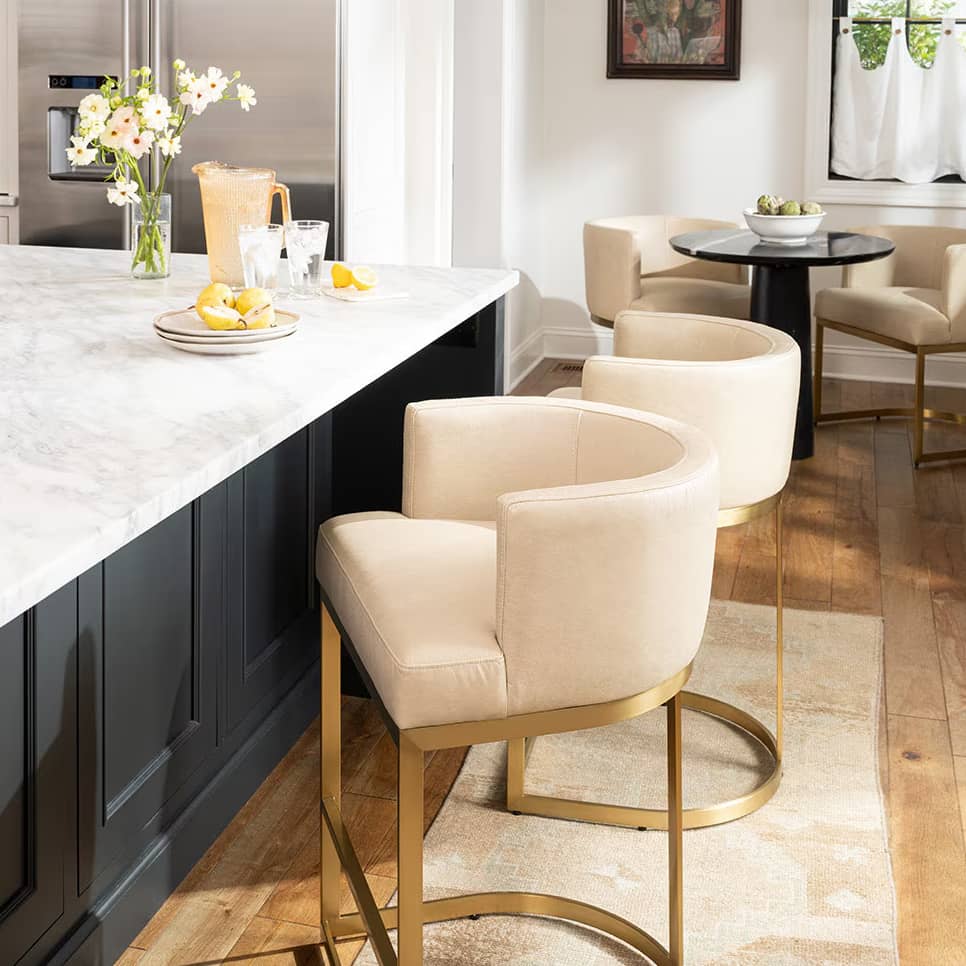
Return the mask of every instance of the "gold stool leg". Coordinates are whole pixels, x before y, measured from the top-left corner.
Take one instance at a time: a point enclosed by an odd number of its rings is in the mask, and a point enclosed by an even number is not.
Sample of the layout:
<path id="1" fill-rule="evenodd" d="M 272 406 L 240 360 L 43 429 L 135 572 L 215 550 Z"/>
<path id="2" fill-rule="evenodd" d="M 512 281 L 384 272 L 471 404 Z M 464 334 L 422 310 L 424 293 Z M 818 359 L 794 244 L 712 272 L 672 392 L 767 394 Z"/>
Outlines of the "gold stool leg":
<path id="1" fill-rule="evenodd" d="M 783 672 L 784 658 L 783 635 L 783 499 L 780 498 L 775 509 L 776 548 L 776 728 L 775 737 L 779 767 L 783 753 L 783 706 L 784 702 L 783 689 Z"/>
<path id="2" fill-rule="evenodd" d="M 334 799 L 337 810 L 341 804 L 341 642 L 339 633 L 327 609 L 323 605 L 321 617 L 321 690 L 320 733 L 320 795 L 322 800 Z M 340 882 L 341 866 L 338 854 L 323 819 L 320 823 L 320 918 L 323 942 L 328 948 L 331 941 L 330 929 L 338 920 L 340 909 Z M 338 963 L 336 950 L 332 948 L 329 955 Z"/>
<path id="3" fill-rule="evenodd" d="M 422 750 L 404 735 L 400 733 L 398 754 L 398 966 L 423 966 L 423 890 L 424 758 Z"/>
<path id="4" fill-rule="evenodd" d="M 684 940 L 683 911 L 683 817 L 681 715 L 681 700 L 679 692 L 667 704 L 668 829 L 669 879 L 669 926 L 670 936 L 668 949 L 671 966 L 681 966 L 684 960 L 683 950 Z"/>
<path id="5" fill-rule="evenodd" d="M 823 399 L 824 338 L 824 327 L 821 322 L 817 320 L 816 327 L 816 336 L 814 362 L 813 411 L 813 419 L 817 426 L 822 413 Z"/>
<path id="6" fill-rule="evenodd" d="M 924 428 L 926 416 L 925 409 L 925 371 L 926 355 L 919 349 L 916 356 L 915 407 L 913 419 L 914 423 L 914 463 L 917 468 L 922 464 L 924 448 Z"/>

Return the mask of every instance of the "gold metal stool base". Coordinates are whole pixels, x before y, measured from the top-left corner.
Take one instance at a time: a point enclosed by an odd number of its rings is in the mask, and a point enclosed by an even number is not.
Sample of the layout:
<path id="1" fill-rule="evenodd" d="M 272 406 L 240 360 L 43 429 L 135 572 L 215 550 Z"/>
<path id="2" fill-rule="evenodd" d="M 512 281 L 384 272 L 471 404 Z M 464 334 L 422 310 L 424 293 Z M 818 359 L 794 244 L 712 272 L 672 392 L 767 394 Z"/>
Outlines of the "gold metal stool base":
<path id="1" fill-rule="evenodd" d="M 522 739 L 508 742 L 507 782 L 507 809 L 515 813 L 630 828 L 668 830 L 668 815 L 666 810 L 631 807 L 529 794 L 524 789 L 526 760 L 532 744 Z M 716 717 L 728 722 L 759 742 L 770 756 L 773 766 L 766 779 L 753 790 L 733 800 L 708 806 L 683 809 L 683 826 L 685 830 L 710 827 L 737 820 L 759 809 L 771 799 L 780 785 L 782 774 L 781 756 L 774 735 L 755 718 L 738 708 L 708 696 L 681 691 L 681 707 Z"/>
<path id="2" fill-rule="evenodd" d="M 588 927 L 623 942 L 659 966 L 674 966 L 667 949 L 648 933 L 624 918 L 591 905 L 557 896 L 522 892 L 496 892 L 471 894 L 445 899 L 422 902 L 422 923 L 427 924 L 486 916 L 525 916 L 554 918 Z M 342 966 L 337 947 L 338 942 L 367 938 L 368 932 L 361 915 L 342 915 L 333 928 L 326 931 L 326 938 L 323 944 L 334 966 Z M 398 909 L 392 907 L 377 911 L 386 930 L 397 929 Z"/>
<path id="3" fill-rule="evenodd" d="M 683 810 L 683 826 L 685 830 L 711 827 L 738 820 L 760 809 L 772 798 L 780 786 L 782 775 L 783 719 L 783 575 L 782 552 L 782 493 L 757 504 L 721 511 L 718 529 L 742 524 L 774 510 L 776 537 L 776 735 L 752 715 L 732 705 L 712 697 L 685 691 L 680 692 L 681 707 L 726 721 L 757 741 L 769 755 L 772 766 L 767 776 L 755 789 L 732 800 Z M 526 764 L 536 738 L 507 741 L 507 783 L 506 808 L 513 813 L 631 828 L 665 830 L 669 828 L 668 811 L 529 794 L 525 789 Z"/>

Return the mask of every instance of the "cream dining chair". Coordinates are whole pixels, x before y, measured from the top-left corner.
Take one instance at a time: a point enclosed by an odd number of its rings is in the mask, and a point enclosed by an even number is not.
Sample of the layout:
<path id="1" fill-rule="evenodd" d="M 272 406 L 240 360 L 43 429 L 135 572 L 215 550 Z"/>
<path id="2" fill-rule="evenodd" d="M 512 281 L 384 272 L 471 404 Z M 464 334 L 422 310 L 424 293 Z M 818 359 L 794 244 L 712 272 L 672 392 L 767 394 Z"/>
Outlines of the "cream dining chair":
<path id="1" fill-rule="evenodd" d="M 620 312 L 626 310 L 694 314 L 743 319 L 750 317 L 750 290 L 747 266 L 692 259 L 674 252 L 668 239 L 680 233 L 720 229 L 740 229 L 732 222 L 654 215 L 617 217 L 592 221 L 585 224 L 583 236 L 587 303 L 593 322 L 611 328 Z"/>
<path id="2" fill-rule="evenodd" d="M 700 431 L 661 417 L 568 400 L 505 398 L 430 402 L 409 406 L 405 417 L 403 513 L 371 512 L 330 519 L 319 531 L 316 568 L 322 594 L 321 841 L 321 922 L 323 943 L 337 965 L 339 941 L 368 936 L 381 966 L 397 963 L 386 929 L 398 928 L 398 966 L 421 966 L 423 924 L 486 914 L 548 916 L 577 922 L 618 938 L 659 964 L 679 965 L 683 959 L 680 693 L 702 638 L 709 602 L 719 490 L 717 457 Z M 425 751 L 578 730 L 636 717 L 664 704 L 668 717 L 670 940 L 666 949 L 639 926 L 596 907 L 565 898 L 512 891 L 423 901 L 423 764 Z M 398 750 L 398 906 L 379 910 L 365 880 L 340 812 L 340 638 L 379 704 Z M 340 871 L 345 871 L 360 912 L 340 916 Z"/>
<path id="3" fill-rule="evenodd" d="M 816 341 L 814 376 L 815 423 L 874 417 L 900 416 L 913 419 L 915 464 L 966 457 L 966 448 L 924 453 L 925 421 L 938 420 L 966 424 L 966 415 L 925 408 L 925 367 L 927 358 L 936 354 L 966 351 L 966 229 L 907 226 L 871 226 L 849 230 L 888 238 L 896 244 L 895 252 L 884 260 L 844 267 L 842 286 L 821 291 L 815 301 Z M 914 407 L 822 413 L 822 392 L 824 337 L 826 328 L 914 354 L 916 358 Z"/>
<path id="4" fill-rule="evenodd" d="M 758 741 L 772 759 L 772 768 L 757 788 L 733 800 L 684 810 L 684 828 L 701 828 L 735 820 L 761 807 L 773 796 L 781 781 L 783 746 L 783 618 L 782 497 L 790 470 L 800 379 L 800 349 L 789 335 L 756 323 L 698 316 L 624 312 L 617 317 L 614 335 L 614 356 L 589 358 L 585 364 L 581 388 L 559 390 L 552 396 L 625 406 L 669 417 L 699 428 L 713 443 L 720 459 L 721 487 L 718 528 L 731 527 L 770 513 L 774 515 L 776 570 L 775 733 L 747 712 L 711 696 L 682 692 L 682 706 L 729 721 Z M 521 739 L 511 743 L 508 757 L 507 808 L 515 812 L 641 828 L 667 828 L 668 816 L 663 810 L 611 805 L 530 794 L 524 789 L 528 746 Z"/>

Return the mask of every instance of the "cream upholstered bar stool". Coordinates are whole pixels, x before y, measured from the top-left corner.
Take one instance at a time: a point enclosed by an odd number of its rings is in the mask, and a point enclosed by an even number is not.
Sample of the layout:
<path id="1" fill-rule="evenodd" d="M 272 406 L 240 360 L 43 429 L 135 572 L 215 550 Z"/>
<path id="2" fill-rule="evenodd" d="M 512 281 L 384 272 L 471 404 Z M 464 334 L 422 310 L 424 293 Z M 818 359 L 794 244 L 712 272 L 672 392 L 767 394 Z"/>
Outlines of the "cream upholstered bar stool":
<path id="1" fill-rule="evenodd" d="M 602 326 L 612 327 L 618 314 L 625 310 L 696 314 L 743 319 L 750 318 L 750 291 L 747 266 L 692 259 L 675 252 L 668 241 L 675 235 L 688 232 L 732 228 L 739 232 L 738 226 L 730 222 L 654 215 L 617 217 L 592 221 L 585 224 L 583 237 L 587 304 L 593 321 Z"/>
<path id="2" fill-rule="evenodd" d="M 667 416 L 700 428 L 713 442 L 720 460 L 721 496 L 717 527 L 729 527 L 772 513 L 775 521 L 776 582 L 775 733 L 747 712 L 712 696 L 682 692 L 682 706 L 723 719 L 755 738 L 769 754 L 774 766 L 756 789 L 729 801 L 684 810 L 684 828 L 708 827 L 737 819 L 761 807 L 773 796 L 781 781 L 783 746 L 783 624 L 782 497 L 790 470 L 800 379 L 800 349 L 789 335 L 756 323 L 698 316 L 624 312 L 616 318 L 613 357 L 591 357 L 585 364 L 581 389 L 563 389 L 552 395 L 620 405 Z M 515 812 L 641 828 L 666 828 L 669 820 L 666 811 L 586 802 L 526 793 L 525 780 L 528 744 L 520 740 L 509 743 L 506 807 Z"/>
<path id="3" fill-rule="evenodd" d="M 368 936 L 381 966 L 397 963 L 386 929 L 398 928 L 398 966 L 421 966 L 423 924 L 477 915 L 537 915 L 572 920 L 616 937 L 659 964 L 680 964 L 683 956 L 680 695 L 702 637 L 709 603 L 719 488 L 717 458 L 708 440 L 697 430 L 657 416 L 568 400 L 493 398 L 419 403 L 408 408 L 405 421 L 403 513 L 363 513 L 331 519 L 320 529 L 316 567 L 322 595 L 321 836 L 321 919 L 323 943 L 338 964 L 338 940 Z M 579 901 L 530 893 L 494 893 L 422 901 L 423 763 L 425 751 L 577 730 L 636 717 L 663 704 L 668 714 L 670 941 L 666 949 L 636 924 Z M 377 909 L 340 815 L 340 638 L 355 661 L 398 746 L 398 907 Z M 340 869 L 345 870 L 359 913 L 339 915 Z"/>
<path id="4" fill-rule="evenodd" d="M 925 226 L 873 226 L 849 230 L 884 237 L 895 243 L 895 252 L 884 260 L 844 267 L 842 287 L 826 289 L 818 294 L 815 305 L 816 343 L 814 374 L 815 424 L 853 419 L 901 416 L 914 420 L 914 460 L 917 467 L 923 463 L 966 457 L 966 448 L 924 453 L 925 421 L 936 420 L 966 424 L 966 414 L 927 409 L 925 405 L 925 367 L 927 358 L 942 353 L 966 351 L 966 229 Z M 822 413 L 822 384 L 825 329 L 831 329 L 916 355 L 915 402 L 913 409 L 887 408 L 847 412 Z"/>

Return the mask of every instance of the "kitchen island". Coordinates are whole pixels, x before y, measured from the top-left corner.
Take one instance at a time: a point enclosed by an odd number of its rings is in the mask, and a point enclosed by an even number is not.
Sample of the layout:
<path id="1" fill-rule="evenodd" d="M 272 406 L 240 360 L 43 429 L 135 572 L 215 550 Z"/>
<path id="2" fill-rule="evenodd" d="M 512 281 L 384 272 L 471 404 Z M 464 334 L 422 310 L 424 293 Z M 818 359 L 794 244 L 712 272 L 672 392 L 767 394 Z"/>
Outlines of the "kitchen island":
<path id="1" fill-rule="evenodd" d="M 150 319 L 163 310 L 188 307 L 208 279 L 203 256 L 174 255 L 172 278 L 161 282 L 130 280 L 127 253 L 0 246 L 0 412 L 4 421 L 0 453 L 0 929 L 0 963 L 112 962 L 318 712 L 318 653 L 314 545 L 318 524 L 334 513 L 400 505 L 402 416 L 407 401 L 500 393 L 503 385 L 503 296 L 517 283 L 516 273 L 501 270 L 379 269 L 383 291 L 408 292 L 409 298 L 356 305 L 326 299 L 280 303 L 302 315 L 298 334 L 263 355 L 205 358 L 176 351 L 155 336 Z"/>

